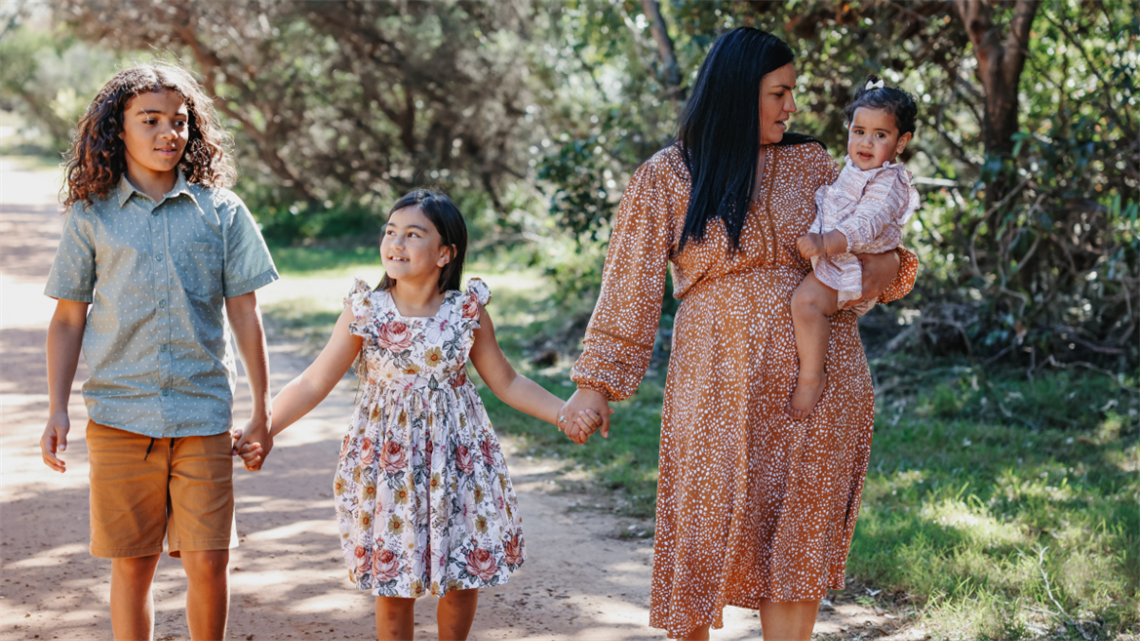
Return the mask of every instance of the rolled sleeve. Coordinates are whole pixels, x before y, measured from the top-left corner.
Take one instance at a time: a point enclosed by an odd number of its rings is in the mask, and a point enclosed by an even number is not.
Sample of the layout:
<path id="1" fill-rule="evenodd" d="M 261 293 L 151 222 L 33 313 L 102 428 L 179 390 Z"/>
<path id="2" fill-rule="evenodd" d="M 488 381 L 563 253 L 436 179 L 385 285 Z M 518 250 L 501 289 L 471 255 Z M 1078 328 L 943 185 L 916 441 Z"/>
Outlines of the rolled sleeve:
<path id="1" fill-rule="evenodd" d="M 95 245 L 92 228 L 77 203 L 68 215 L 45 288 L 45 295 L 54 299 L 60 299 L 84 303 L 92 303 L 96 278 L 95 259 Z"/>
<path id="2" fill-rule="evenodd" d="M 251 213 L 242 201 L 235 196 L 231 202 L 233 209 L 225 240 L 226 250 L 224 262 L 223 295 L 228 298 L 244 295 L 271 283 L 279 278 L 270 253 Z"/>

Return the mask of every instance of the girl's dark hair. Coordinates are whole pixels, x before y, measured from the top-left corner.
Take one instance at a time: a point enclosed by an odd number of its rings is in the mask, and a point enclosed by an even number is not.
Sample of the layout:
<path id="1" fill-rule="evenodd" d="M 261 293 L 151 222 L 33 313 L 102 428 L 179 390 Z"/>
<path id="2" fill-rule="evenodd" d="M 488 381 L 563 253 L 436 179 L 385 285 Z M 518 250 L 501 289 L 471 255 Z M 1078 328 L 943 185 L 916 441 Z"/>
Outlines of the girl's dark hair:
<path id="1" fill-rule="evenodd" d="M 459 210 L 447 196 L 441 193 L 421 189 L 412 191 L 399 199 L 391 208 L 388 215 L 407 207 L 418 207 L 435 227 L 441 236 L 441 245 L 453 247 L 455 251 L 453 257 L 442 269 L 438 286 L 441 293 L 451 290 L 461 289 L 461 280 L 468 239 L 465 221 Z M 380 291 L 390 290 L 396 283 L 386 273 L 375 290 Z"/>
<path id="2" fill-rule="evenodd" d="M 895 87 L 867 88 L 872 83 L 879 83 L 883 81 L 876 75 L 872 74 L 867 76 L 864 82 L 858 89 L 853 100 L 844 109 L 845 120 L 849 124 L 853 121 L 854 112 L 859 108 L 868 108 L 882 110 L 894 116 L 900 136 L 907 133 L 914 134 L 918 109 L 915 98 L 908 93 Z"/>
<path id="3" fill-rule="evenodd" d="M 93 197 L 105 197 L 116 187 L 126 170 L 125 145 L 120 136 L 123 130 L 125 107 L 131 99 L 141 94 L 166 90 L 176 92 L 187 106 L 189 139 L 179 164 L 188 182 L 213 187 L 229 187 L 237 176 L 227 149 L 230 143 L 228 136 L 218 126 L 212 102 L 189 73 L 176 65 L 158 63 L 140 65 L 120 71 L 101 89 L 79 121 L 71 148 L 65 159 L 66 189 L 65 210 L 75 203 L 82 201 L 90 204 Z"/>
<path id="4" fill-rule="evenodd" d="M 691 178 L 691 193 L 679 247 L 683 249 L 689 238 L 703 239 L 709 221 L 718 218 L 723 220 L 734 251 L 739 248 L 740 238 L 751 201 L 760 149 L 760 124 L 758 104 L 762 77 L 792 62 L 795 57 L 790 47 L 776 36 L 756 28 L 740 27 L 721 35 L 713 45 L 702 65 L 679 125 L 678 137 Z M 818 141 L 805 135 L 786 132 L 778 145 L 791 145 Z"/>

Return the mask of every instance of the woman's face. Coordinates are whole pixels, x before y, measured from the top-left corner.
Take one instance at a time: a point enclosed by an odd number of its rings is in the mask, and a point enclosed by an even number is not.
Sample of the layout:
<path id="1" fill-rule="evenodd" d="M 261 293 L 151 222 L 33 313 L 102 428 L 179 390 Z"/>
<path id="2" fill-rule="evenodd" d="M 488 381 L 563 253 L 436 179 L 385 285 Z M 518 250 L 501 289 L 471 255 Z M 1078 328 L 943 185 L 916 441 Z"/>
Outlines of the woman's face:
<path id="1" fill-rule="evenodd" d="M 779 143 L 787 127 L 786 122 L 791 114 L 797 110 L 792 94 L 797 75 L 794 64 L 790 63 L 763 76 L 761 82 L 759 106 L 760 112 L 760 145 Z"/>

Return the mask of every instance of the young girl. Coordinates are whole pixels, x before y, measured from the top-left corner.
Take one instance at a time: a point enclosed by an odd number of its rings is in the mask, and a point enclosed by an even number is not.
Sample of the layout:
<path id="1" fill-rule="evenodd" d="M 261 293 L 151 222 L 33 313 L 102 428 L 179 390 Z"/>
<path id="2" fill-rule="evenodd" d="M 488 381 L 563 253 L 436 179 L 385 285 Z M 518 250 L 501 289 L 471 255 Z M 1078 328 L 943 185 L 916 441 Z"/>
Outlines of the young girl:
<path id="1" fill-rule="evenodd" d="M 597 414 L 575 416 L 572 423 L 559 414 L 564 402 L 512 369 L 496 342 L 493 323 L 485 307 L 492 294 L 480 279 L 470 279 L 464 292 L 459 289 L 467 241 L 466 227 L 460 213 L 447 197 L 420 189 L 402 197 L 391 209 L 379 250 L 386 273 L 375 291 L 357 278 L 326 348 L 306 371 L 287 385 L 274 400 L 272 430 L 276 435 L 323 400 L 359 354 L 362 390 L 343 444 L 334 483 L 337 516 L 350 577 L 358 587 L 375 594 L 378 639 L 412 639 L 414 598 L 429 595 L 438 596 L 439 639 L 465 639 L 475 614 L 478 587 L 502 584 L 526 559 L 521 519 L 501 448 L 477 392 L 465 373 L 468 356 L 492 392 L 513 407 L 548 422 L 590 432 L 602 423 Z M 241 452 L 248 463 L 260 464 L 252 449 Z"/>
<path id="2" fill-rule="evenodd" d="M 829 317 L 840 309 L 849 308 L 861 317 L 875 304 L 875 300 L 862 301 L 862 269 L 856 253 L 882 253 L 896 248 L 901 241 L 901 227 L 919 206 L 918 193 L 910 183 L 911 173 L 894 160 L 906 147 L 914 134 L 917 106 L 912 96 L 896 88 L 887 88 L 877 76 L 869 76 L 865 85 L 845 110 L 849 134 L 845 166 L 834 184 L 822 186 L 816 193 L 817 218 L 813 226 L 819 233 L 807 233 L 796 240 L 801 256 L 811 259 L 814 271 L 805 278 L 792 296 L 792 316 L 800 367 L 797 385 L 784 411 L 795 420 L 807 419 L 826 386 L 825 360 L 830 336 Z"/>

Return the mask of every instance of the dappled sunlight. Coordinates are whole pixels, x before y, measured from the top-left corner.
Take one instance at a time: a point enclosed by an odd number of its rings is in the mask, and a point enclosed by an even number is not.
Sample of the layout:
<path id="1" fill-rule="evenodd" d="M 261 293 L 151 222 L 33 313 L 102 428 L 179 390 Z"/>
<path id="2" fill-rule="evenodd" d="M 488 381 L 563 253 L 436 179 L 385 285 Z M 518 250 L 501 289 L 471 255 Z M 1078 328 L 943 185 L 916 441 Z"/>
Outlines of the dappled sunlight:
<path id="1" fill-rule="evenodd" d="M 1015 545 L 1028 543 L 1028 539 L 1015 524 L 1003 523 L 992 515 L 984 505 L 968 505 L 965 501 L 945 499 L 936 503 L 929 503 L 923 506 L 920 512 L 921 517 L 927 522 L 942 528 L 955 530 L 971 540 L 982 545 Z"/>

